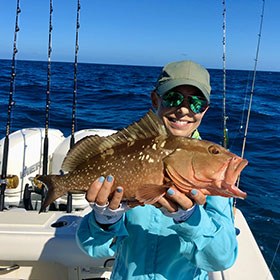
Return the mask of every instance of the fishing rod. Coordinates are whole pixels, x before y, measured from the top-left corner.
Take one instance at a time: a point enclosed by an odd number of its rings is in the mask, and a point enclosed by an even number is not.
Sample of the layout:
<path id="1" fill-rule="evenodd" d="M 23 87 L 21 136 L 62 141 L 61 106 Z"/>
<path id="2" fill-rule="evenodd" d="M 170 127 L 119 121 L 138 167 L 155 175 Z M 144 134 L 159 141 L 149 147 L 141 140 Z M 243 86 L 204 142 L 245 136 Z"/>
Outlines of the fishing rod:
<path id="1" fill-rule="evenodd" d="M 229 144 L 228 133 L 227 125 L 226 124 L 228 117 L 226 114 L 226 5 L 225 0 L 223 0 L 223 44 L 223 148 L 224 146 L 227 150 Z"/>
<path id="2" fill-rule="evenodd" d="M 44 139 L 43 158 L 43 170 L 42 175 L 47 175 L 48 163 L 48 152 L 49 142 L 48 138 L 49 118 L 50 97 L 50 88 L 51 68 L 51 55 L 52 49 L 51 45 L 52 39 L 52 28 L 53 30 L 52 23 L 52 17 L 53 9 L 52 0 L 50 0 L 50 4 L 49 23 L 49 31 L 48 52 L 48 61 L 47 82 L 46 101 L 45 122 L 45 135 Z M 41 198 L 41 202 L 43 203 L 46 193 L 44 185 L 42 185 L 41 192 L 42 197 Z"/>
<path id="3" fill-rule="evenodd" d="M 260 25 L 258 37 L 258 40 L 256 54 L 254 68 L 252 83 L 250 95 L 250 98 L 248 110 L 246 123 L 244 135 L 243 140 L 242 150 L 241 154 L 241 158 L 245 157 L 244 156 L 245 149 L 247 136 L 248 129 L 250 116 L 252 104 L 253 96 L 255 81 L 256 76 L 258 59 L 260 46 L 262 30 L 264 14 L 265 2 L 265 0 L 261 0 L 263 1 L 262 8 Z M 237 187 L 239 187 L 240 180 L 240 176 L 239 175 L 237 183 Z"/>
<path id="4" fill-rule="evenodd" d="M 256 54 L 254 67 L 252 83 L 250 97 L 249 105 L 248 109 L 247 118 L 244 135 L 241 156 L 242 159 L 244 157 L 246 142 L 248 129 L 250 116 L 252 104 L 255 81 L 256 76 L 258 59 L 260 46 L 262 31 L 263 22 L 265 6 L 265 0 L 261 0 L 263 1 L 262 5 L 262 9 L 260 17 L 261 17 L 260 26 L 259 28 L 258 39 Z M 271 270 L 277 254 L 277 252 L 280 246 L 280 240 L 278 240 L 278 242 L 269 270 L 270 272 Z M 240 180 L 240 176 L 239 175 L 237 183 L 237 187 L 239 187 Z M 234 201 L 234 208 L 236 208 L 236 198 Z M 270 276 L 269 275 L 268 273 L 266 279 Z"/>
<path id="5" fill-rule="evenodd" d="M 15 68 L 15 57 L 17 52 L 18 52 L 16 44 L 17 42 L 17 34 L 20 29 L 19 30 L 18 22 L 19 14 L 21 11 L 19 4 L 19 0 L 17 0 L 16 20 L 15 25 L 14 38 L 13 49 L 12 68 L 11 72 L 10 89 L 9 95 L 8 114 L 6 128 L 6 134 L 4 142 L 3 154 L 2 167 L 1 181 L 0 200 L 0 211 L 4 210 L 5 191 L 7 184 L 7 169 L 8 161 L 9 143 L 9 139 L 10 129 L 11 119 L 12 107 L 13 107 L 15 103 L 13 97 L 15 82 L 16 73 Z"/>
<path id="6" fill-rule="evenodd" d="M 80 5 L 80 1 L 78 0 L 77 3 L 77 13 L 76 30 L 76 34 L 75 51 L 75 55 L 74 74 L 74 79 L 73 94 L 73 98 L 72 117 L 72 130 L 70 144 L 70 149 L 75 144 L 75 140 L 74 135 L 76 128 L 76 114 L 77 94 L 77 60 L 79 47 L 78 44 L 78 38 L 80 25 L 79 20 L 79 12 L 81 7 Z"/>
<path id="7" fill-rule="evenodd" d="M 264 15 L 265 0 L 261 0 L 263 1 L 261 16 L 260 26 L 258 36 L 258 40 L 256 54 L 254 68 L 252 83 L 251 88 L 249 105 L 248 110 L 246 123 L 245 130 L 243 138 L 242 150 L 241 154 L 241 158 L 245 157 L 244 156 L 246 142 L 250 116 L 252 103 L 254 89 L 256 73 L 257 71 L 257 66 L 259 51 L 261 38 L 263 21 Z M 235 212 L 237 200 L 235 199 L 234 198 L 233 207 L 234 211 L 234 215 L 235 217 Z M 240 175 L 239 175 L 237 180 L 236 187 L 239 188 L 240 180 Z"/>
<path id="8" fill-rule="evenodd" d="M 255 62 L 253 76 L 251 89 L 250 98 L 246 124 L 243 141 L 241 157 L 243 158 L 244 157 L 246 142 L 248 129 L 250 116 L 251 111 L 252 103 L 254 88 L 257 69 L 257 65 L 259 52 L 261 39 L 262 30 L 264 14 L 265 2 L 265 0 L 262 0 L 263 2 L 262 6 L 260 26 L 259 30 L 258 39 Z M 276 257 L 277 252 L 280 246 L 280 240 L 279 240 L 270 266 L 269 269 L 270 272 L 272 268 L 272 267 Z M 240 180 L 240 176 L 239 175 L 237 183 L 237 187 L 239 187 Z M 234 205 L 234 209 L 236 206 L 236 200 L 235 198 Z M 269 274 L 268 274 L 266 279 L 267 279 Z"/>
<path id="9" fill-rule="evenodd" d="M 76 32 L 75 51 L 75 56 L 74 73 L 74 77 L 73 96 L 72 117 L 72 125 L 70 143 L 70 149 L 72 148 L 75 143 L 75 136 L 74 136 L 76 129 L 76 114 L 77 94 L 77 60 L 79 47 L 78 42 L 78 38 L 80 25 L 79 20 L 79 15 L 81 6 L 80 5 L 80 0 L 77 0 L 77 13 L 76 28 Z M 71 214 L 72 210 L 72 193 L 68 192 L 67 197 L 67 201 L 66 212 Z"/>

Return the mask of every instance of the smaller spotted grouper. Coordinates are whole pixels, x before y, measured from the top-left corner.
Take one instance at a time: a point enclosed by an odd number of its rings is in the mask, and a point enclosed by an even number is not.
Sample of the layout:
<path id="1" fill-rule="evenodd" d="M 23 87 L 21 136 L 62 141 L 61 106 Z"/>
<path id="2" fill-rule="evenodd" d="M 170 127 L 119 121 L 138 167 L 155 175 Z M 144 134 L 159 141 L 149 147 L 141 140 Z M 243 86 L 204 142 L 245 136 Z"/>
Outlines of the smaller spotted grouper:
<path id="1" fill-rule="evenodd" d="M 166 194 L 167 189 L 172 186 L 186 194 L 194 188 L 199 190 L 206 195 L 218 195 L 228 197 L 246 198 L 246 194 L 236 187 L 235 183 L 240 173 L 247 164 L 247 160 L 243 159 L 220 146 L 211 142 L 178 136 L 169 135 L 158 117 L 150 110 L 141 120 L 108 137 L 90 136 L 83 138 L 72 147 L 63 161 L 62 170 L 69 172 L 63 175 L 54 175 L 40 176 L 36 179 L 48 188 L 47 195 L 40 211 L 42 211 L 55 200 L 68 192 L 81 191 L 87 191 L 94 180 L 101 176 L 114 175 L 115 182 L 111 196 L 118 185 L 124 188 L 123 200 L 130 201 L 138 201 L 142 203 L 153 204 Z"/>

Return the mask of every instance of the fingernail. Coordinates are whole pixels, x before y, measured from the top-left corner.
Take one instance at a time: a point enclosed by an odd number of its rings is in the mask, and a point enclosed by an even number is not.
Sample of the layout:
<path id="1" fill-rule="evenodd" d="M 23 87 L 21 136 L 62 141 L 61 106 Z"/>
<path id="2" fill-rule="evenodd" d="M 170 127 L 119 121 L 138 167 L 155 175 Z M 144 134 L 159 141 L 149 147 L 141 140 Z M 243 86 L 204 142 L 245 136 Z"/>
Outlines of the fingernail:
<path id="1" fill-rule="evenodd" d="M 113 176 L 109 175 L 107 178 L 107 181 L 110 182 L 113 180 Z"/>
<path id="2" fill-rule="evenodd" d="M 102 175 L 98 180 L 98 182 L 103 183 L 105 179 Z"/>
<path id="3" fill-rule="evenodd" d="M 195 196 L 197 195 L 197 192 L 194 188 L 191 192 L 192 195 Z"/>
<path id="4" fill-rule="evenodd" d="M 170 187 L 167 191 L 168 194 L 170 195 L 174 195 L 175 191 L 171 188 Z"/>
<path id="5" fill-rule="evenodd" d="M 122 192 L 122 188 L 118 187 L 117 186 L 116 190 L 119 194 L 120 193 Z"/>

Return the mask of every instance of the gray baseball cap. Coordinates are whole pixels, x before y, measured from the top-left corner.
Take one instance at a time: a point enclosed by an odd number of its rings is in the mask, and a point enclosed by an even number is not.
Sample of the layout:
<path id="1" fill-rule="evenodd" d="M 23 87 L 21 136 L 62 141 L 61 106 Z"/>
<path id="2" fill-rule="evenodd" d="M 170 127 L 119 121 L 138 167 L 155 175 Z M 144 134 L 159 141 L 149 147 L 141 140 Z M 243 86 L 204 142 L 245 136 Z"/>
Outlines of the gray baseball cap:
<path id="1" fill-rule="evenodd" d="M 210 76 L 208 72 L 205 68 L 198 64 L 190 60 L 183 60 L 185 61 L 173 62 L 168 64 L 163 68 L 162 72 L 157 81 L 155 91 L 160 95 L 162 95 L 173 88 L 182 85 L 189 85 L 197 87 L 203 94 L 208 102 L 210 103 L 210 94 L 211 90 L 210 81 Z"/>

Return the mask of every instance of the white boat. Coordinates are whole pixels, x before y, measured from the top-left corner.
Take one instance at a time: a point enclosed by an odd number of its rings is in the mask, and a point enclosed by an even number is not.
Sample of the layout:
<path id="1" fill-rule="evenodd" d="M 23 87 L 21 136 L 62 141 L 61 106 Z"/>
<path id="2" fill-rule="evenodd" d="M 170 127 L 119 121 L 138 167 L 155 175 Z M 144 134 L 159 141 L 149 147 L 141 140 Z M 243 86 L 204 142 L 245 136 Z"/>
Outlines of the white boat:
<path id="1" fill-rule="evenodd" d="M 0 240 L 1 244 L 0 257 L 0 279 L 51 279 L 68 280 L 93 279 L 109 279 L 113 260 L 109 259 L 95 259 L 88 256 L 81 251 L 76 244 L 75 237 L 76 230 L 83 216 L 91 211 L 83 194 L 73 194 L 73 209 L 72 213 L 54 210 L 38 214 L 41 202 L 40 195 L 31 192 L 31 203 L 34 210 L 26 210 L 23 206 L 25 184 L 31 185 L 31 179 L 41 172 L 43 155 L 44 129 L 40 128 L 29 128 L 14 132 L 9 136 L 10 141 L 7 174 L 18 175 L 19 183 L 15 189 L 5 189 L 5 210 L 0 213 Z M 237 208 L 235 223 L 238 233 L 237 237 L 239 248 L 237 260 L 233 267 L 225 271 L 209 273 L 209 279 L 216 280 L 254 280 L 273 279 L 268 267 L 244 217 Z M 48 170 L 49 174 L 59 174 L 62 161 L 69 148 L 70 137 L 65 138 L 59 130 L 49 129 L 49 159 Z M 76 132 L 74 139 L 78 140 L 88 135 L 97 134 L 103 136 L 111 134 L 114 130 L 91 129 Z M 63 197 L 54 202 L 57 209 L 66 204 L 67 198 Z M 4 138 L 0 142 L 0 160 L 2 158 Z"/>

